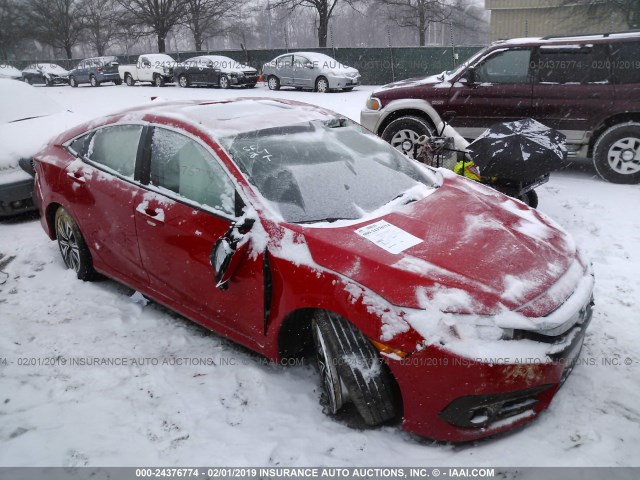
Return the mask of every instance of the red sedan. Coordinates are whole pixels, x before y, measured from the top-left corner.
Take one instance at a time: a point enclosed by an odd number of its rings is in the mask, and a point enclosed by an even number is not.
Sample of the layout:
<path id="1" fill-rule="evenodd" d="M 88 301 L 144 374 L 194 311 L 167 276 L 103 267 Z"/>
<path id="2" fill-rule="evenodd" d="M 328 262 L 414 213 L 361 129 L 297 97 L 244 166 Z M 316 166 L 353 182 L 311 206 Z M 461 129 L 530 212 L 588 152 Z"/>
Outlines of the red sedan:
<path id="1" fill-rule="evenodd" d="M 58 243 L 65 264 L 86 281 L 97 272 L 122 282 L 185 316 L 276 361 L 316 352 L 327 411 L 334 414 L 350 401 L 368 425 L 375 425 L 402 418 L 406 430 L 438 440 L 463 441 L 491 435 L 531 420 L 547 407 L 577 359 L 591 315 L 593 276 L 589 265 L 578 253 L 572 239 L 547 217 L 514 200 L 443 170 L 434 170 L 410 160 L 362 127 L 335 113 L 306 104 L 272 99 L 241 99 L 221 102 L 166 102 L 133 109 L 79 126 L 53 140 L 35 159 L 36 193 L 43 228 Z"/>

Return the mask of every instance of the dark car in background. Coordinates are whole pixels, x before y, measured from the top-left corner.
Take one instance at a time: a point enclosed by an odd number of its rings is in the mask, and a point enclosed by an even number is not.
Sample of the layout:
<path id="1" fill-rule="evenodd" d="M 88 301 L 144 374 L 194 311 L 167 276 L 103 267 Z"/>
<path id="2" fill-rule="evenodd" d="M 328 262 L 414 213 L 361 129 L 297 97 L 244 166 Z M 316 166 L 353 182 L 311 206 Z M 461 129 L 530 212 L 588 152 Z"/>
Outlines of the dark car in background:
<path id="1" fill-rule="evenodd" d="M 591 158 L 597 172 L 603 179 L 617 183 L 640 183 L 640 32 L 626 32 L 532 39 L 515 39 L 495 42 L 454 70 L 430 77 L 400 81 L 385 86 L 372 94 L 361 114 L 361 123 L 404 152 L 410 154 L 418 137 L 433 131 L 445 111 L 453 111 L 457 114 L 451 123 L 465 138 L 473 139 L 494 123 L 531 118 L 566 134 L 570 158 Z"/>
<path id="2" fill-rule="evenodd" d="M 117 85 L 122 85 L 122 80 L 119 75 L 118 68 L 119 62 L 117 57 L 113 56 L 105 56 L 101 57 L 88 58 L 82 61 L 74 69 L 69 72 L 69 84 L 73 87 L 77 87 L 79 84 L 88 83 L 93 87 L 97 87 L 106 82 L 111 82 Z"/>
<path id="3" fill-rule="evenodd" d="M 43 84 L 47 86 L 60 85 L 58 84 L 67 85 L 69 81 L 69 72 L 57 64 L 49 63 L 35 63 L 26 67 L 22 72 L 22 77 L 23 81 L 29 84 Z"/>
<path id="4" fill-rule="evenodd" d="M 174 78 L 180 87 L 186 87 L 198 85 L 207 85 L 216 86 L 227 89 L 231 86 L 244 86 L 252 89 L 258 81 L 258 73 L 256 69 L 240 63 L 226 56 L 207 55 L 190 58 L 174 67 Z"/>

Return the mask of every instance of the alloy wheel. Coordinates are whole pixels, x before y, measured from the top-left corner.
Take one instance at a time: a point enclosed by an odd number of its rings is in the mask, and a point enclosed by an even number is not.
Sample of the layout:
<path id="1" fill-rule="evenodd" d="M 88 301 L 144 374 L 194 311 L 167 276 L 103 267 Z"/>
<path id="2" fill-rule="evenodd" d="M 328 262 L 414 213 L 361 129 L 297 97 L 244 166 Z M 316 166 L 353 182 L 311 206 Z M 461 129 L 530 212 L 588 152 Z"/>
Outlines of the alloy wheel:
<path id="1" fill-rule="evenodd" d="M 390 142 L 392 146 L 398 150 L 413 159 L 414 153 L 414 146 L 418 139 L 419 135 L 416 131 L 408 129 L 402 129 L 397 132 L 392 138 Z"/>
<path id="2" fill-rule="evenodd" d="M 329 88 L 329 86 L 327 80 L 323 78 L 322 78 L 317 81 L 316 90 L 320 93 L 324 93 L 328 92 Z"/>
<path id="3" fill-rule="evenodd" d="M 60 250 L 66 266 L 78 273 L 80 269 L 80 249 L 77 238 L 73 230 L 72 226 L 67 219 L 61 216 L 57 219 L 56 230 Z"/>
<path id="4" fill-rule="evenodd" d="M 617 141 L 610 147 L 607 155 L 607 159 L 610 167 L 614 172 L 626 175 L 640 172 L 640 138 L 636 137 L 626 137 Z"/>
<path id="5" fill-rule="evenodd" d="M 335 414 L 342 408 L 343 402 L 341 383 L 336 367 L 336 360 L 328 348 L 320 328 L 314 320 L 312 327 L 313 331 L 314 343 L 316 347 L 316 354 L 321 377 L 327 398 L 328 402 L 327 406 L 331 414 Z"/>

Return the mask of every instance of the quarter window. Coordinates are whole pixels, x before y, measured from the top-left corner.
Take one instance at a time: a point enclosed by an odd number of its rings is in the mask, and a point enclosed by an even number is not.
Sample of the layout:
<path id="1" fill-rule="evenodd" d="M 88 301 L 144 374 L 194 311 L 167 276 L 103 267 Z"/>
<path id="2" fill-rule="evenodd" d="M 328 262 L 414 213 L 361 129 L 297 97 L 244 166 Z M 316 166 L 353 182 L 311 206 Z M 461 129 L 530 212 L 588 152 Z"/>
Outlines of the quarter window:
<path id="1" fill-rule="evenodd" d="M 476 68 L 476 81 L 482 83 L 509 83 L 513 84 L 530 83 L 529 73 L 531 50 L 527 49 L 515 49 L 500 52 L 481 62 Z"/>
<path id="2" fill-rule="evenodd" d="M 91 138 L 87 150 L 86 155 L 91 161 L 104 166 L 112 170 L 125 177 L 133 178 L 135 169 L 136 160 L 140 138 L 143 127 L 140 125 L 118 125 L 103 128 L 95 132 Z M 73 143 L 71 147 L 75 150 Z"/>
<path id="3" fill-rule="evenodd" d="M 165 129 L 156 127 L 153 132 L 151 159 L 150 180 L 153 185 L 169 190 L 190 201 L 233 215 L 235 190 L 231 181 L 214 157 L 203 147 L 193 140 L 181 134 Z"/>

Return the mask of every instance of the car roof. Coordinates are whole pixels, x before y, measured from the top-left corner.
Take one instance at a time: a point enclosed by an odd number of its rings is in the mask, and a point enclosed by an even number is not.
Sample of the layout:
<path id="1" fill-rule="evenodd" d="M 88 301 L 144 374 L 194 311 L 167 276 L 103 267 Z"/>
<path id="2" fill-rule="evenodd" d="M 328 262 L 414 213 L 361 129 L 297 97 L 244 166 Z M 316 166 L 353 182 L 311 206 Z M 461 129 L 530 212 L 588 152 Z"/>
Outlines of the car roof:
<path id="1" fill-rule="evenodd" d="M 175 125 L 176 121 L 186 123 L 204 131 L 215 139 L 263 129 L 280 127 L 317 120 L 325 120 L 339 116 L 335 112 L 305 103 L 282 99 L 255 97 L 240 97 L 234 99 L 218 101 L 205 100 L 167 101 L 156 101 L 146 105 L 132 108 L 89 123 L 84 125 L 82 129 L 86 130 L 109 124 L 142 121 L 149 121 Z M 71 138 L 82 132 L 76 132 Z"/>
<path id="2" fill-rule="evenodd" d="M 632 39 L 636 39 L 640 40 L 640 30 L 632 30 L 632 31 L 604 33 L 565 35 L 540 37 L 529 37 L 498 40 L 492 43 L 490 47 L 532 46 L 555 45 L 582 43 L 607 43 L 613 41 L 622 41 Z"/>

